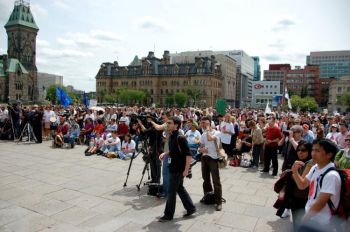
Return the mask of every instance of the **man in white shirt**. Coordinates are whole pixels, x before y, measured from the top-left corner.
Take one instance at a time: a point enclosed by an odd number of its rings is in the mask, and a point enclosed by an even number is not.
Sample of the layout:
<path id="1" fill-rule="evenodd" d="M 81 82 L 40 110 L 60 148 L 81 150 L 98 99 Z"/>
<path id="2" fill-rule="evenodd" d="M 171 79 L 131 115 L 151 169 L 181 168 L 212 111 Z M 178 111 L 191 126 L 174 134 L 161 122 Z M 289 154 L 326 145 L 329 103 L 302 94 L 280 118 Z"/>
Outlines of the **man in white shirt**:
<path id="1" fill-rule="evenodd" d="M 1 106 L 0 111 L 0 125 L 5 122 L 8 117 L 9 117 L 9 113 L 7 109 L 3 106 Z"/>
<path id="2" fill-rule="evenodd" d="M 218 164 L 217 148 L 220 143 L 220 132 L 217 131 L 210 126 L 211 122 L 209 116 L 204 116 L 201 120 L 203 129 L 205 129 L 201 137 L 201 144 L 199 150 L 202 154 L 201 167 L 202 171 L 203 185 L 203 191 L 205 195 L 213 191 L 211 180 L 211 176 L 212 177 L 214 189 L 214 194 L 217 212 L 222 210 L 222 189 L 220 179 Z"/>
<path id="3" fill-rule="evenodd" d="M 312 154 L 313 160 L 315 164 L 311 169 L 305 178 L 302 178 L 298 171 L 299 168 L 305 165 L 302 161 L 295 161 L 295 162 L 292 168 L 293 173 L 293 177 L 299 189 L 305 189 L 309 186 L 309 193 L 308 200 L 305 207 L 305 214 L 303 218 L 303 223 L 306 225 L 302 225 L 301 228 L 306 227 L 308 228 L 314 225 L 320 225 L 320 229 L 329 228 L 331 223 L 332 215 L 328 202 L 330 200 L 336 209 L 339 205 L 341 189 L 341 180 L 339 174 L 334 170 L 327 170 L 331 168 L 334 169 L 335 167 L 333 162 L 338 149 L 336 145 L 329 140 L 317 140 L 313 143 Z"/>

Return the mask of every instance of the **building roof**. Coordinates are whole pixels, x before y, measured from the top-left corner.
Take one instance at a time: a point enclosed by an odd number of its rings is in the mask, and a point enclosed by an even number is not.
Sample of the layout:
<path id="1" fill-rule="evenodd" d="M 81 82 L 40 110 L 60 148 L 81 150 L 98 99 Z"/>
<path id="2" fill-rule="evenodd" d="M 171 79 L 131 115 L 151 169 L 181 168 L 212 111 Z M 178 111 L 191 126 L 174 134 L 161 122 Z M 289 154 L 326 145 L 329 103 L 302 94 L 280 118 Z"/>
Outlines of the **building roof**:
<path id="1" fill-rule="evenodd" d="M 6 73 L 14 73 L 18 71 L 19 69 L 23 74 L 27 74 L 29 73 L 24 66 L 20 63 L 18 59 L 11 58 L 7 60 L 7 68 L 8 69 L 4 70 L 3 60 L 0 60 L 0 77 L 5 77 L 6 75 Z"/>
<path id="2" fill-rule="evenodd" d="M 29 3 L 26 3 L 22 0 L 18 1 L 16 1 L 15 6 L 12 12 L 8 21 L 5 26 L 5 28 L 9 28 L 8 27 L 20 25 L 39 30 L 38 26 L 36 24 L 33 16 L 30 10 L 30 8 Z"/>

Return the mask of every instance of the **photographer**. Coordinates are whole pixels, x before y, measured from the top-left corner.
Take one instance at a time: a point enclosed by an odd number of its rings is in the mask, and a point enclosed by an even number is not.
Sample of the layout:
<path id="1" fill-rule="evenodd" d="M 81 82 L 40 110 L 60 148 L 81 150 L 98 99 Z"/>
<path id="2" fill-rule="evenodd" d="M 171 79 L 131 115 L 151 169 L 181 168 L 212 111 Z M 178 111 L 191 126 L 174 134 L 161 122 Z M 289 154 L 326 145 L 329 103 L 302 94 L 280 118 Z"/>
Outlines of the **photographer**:
<path id="1" fill-rule="evenodd" d="M 296 150 L 299 143 L 302 139 L 303 128 L 299 125 L 293 125 L 289 131 L 283 131 L 283 138 L 280 140 L 279 145 L 282 145 L 284 142 L 286 147 L 284 161 L 282 165 L 282 171 L 284 171 L 287 169 L 291 169 L 292 166 L 297 158 L 297 154 Z"/>
<path id="2" fill-rule="evenodd" d="M 160 183 L 160 174 L 161 166 L 160 162 L 158 158 L 159 156 L 163 151 L 163 146 L 162 135 L 161 131 L 157 131 L 153 125 L 153 124 L 157 124 L 152 121 L 152 120 L 156 120 L 158 119 L 154 118 L 149 114 L 145 117 L 147 118 L 146 125 L 145 127 L 139 118 L 138 120 L 139 124 L 142 130 L 149 139 L 148 144 L 149 150 L 149 154 L 143 154 L 145 155 L 149 155 L 148 159 L 150 164 L 151 172 L 151 183 Z"/>
<path id="3" fill-rule="evenodd" d="M 39 109 L 38 105 L 34 105 L 32 108 L 32 110 L 29 115 L 29 119 L 30 123 L 33 128 L 33 132 L 37 140 L 36 143 L 42 143 L 42 127 L 43 111 L 41 106 Z"/>
<path id="4" fill-rule="evenodd" d="M 9 105 L 8 107 L 9 113 L 9 115 L 12 119 L 13 126 L 15 135 L 14 134 L 14 138 L 18 138 L 20 135 L 20 121 L 21 111 L 20 107 L 19 107 L 17 102 L 16 102 L 11 105 L 13 106 Z"/>

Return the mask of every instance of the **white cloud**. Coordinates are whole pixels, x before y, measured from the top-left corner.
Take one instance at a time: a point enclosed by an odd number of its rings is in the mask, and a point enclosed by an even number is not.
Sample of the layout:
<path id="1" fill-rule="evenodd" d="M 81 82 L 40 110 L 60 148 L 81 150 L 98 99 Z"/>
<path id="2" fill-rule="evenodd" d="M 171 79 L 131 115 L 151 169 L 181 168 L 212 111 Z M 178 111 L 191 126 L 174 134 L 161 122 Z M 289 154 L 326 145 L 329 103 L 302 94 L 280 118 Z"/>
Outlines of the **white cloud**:
<path id="1" fill-rule="evenodd" d="M 83 52 L 79 50 L 69 49 L 56 49 L 48 48 L 44 48 L 39 51 L 39 54 L 49 58 L 78 58 L 93 57 L 93 53 L 89 52 Z"/>
<path id="2" fill-rule="evenodd" d="M 98 30 L 91 30 L 89 34 L 93 37 L 100 40 L 115 41 L 121 41 L 122 39 L 119 35 L 111 31 L 107 31 L 96 29 Z"/>
<path id="3" fill-rule="evenodd" d="M 40 47 L 47 47 L 51 44 L 49 42 L 45 40 L 37 39 L 36 42 L 37 46 Z"/>
<path id="4" fill-rule="evenodd" d="M 272 43 L 267 46 L 281 50 L 283 50 L 286 46 L 286 44 L 284 40 L 280 39 L 279 39 L 273 43 Z"/>
<path id="5" fill-rule="evenodd" d="M 12 2 L 10 5 L 9 0 L 0 0 L 0 22 L 4 22 L 8 20 L 12 11 L 14 5 L 13 4 Z"/>
<path id="6" fill-rule="evenodd" d="M 292 27 L 296 25 L 296 24 L 295 20 L 294 20 L 290 18 L 282 18 L 284 19 L 280 19 L 273 28 L 272 31 L 278 32 L 281 31 L 286 31 L 290 29 Z"/>
<path id="7" fill-rule="evenodd" d="M 122 40 L 121 36 L 120 36 L 114 32 L 97 29 L 98 30 L 92 30 L 87 33 L 76 32 L 72 33 L 72 32 L 68 33 L 63 37 L 57 38 L 57 42 L 63 46 L 81 48 L 87 49 L 88 48 L 93 48 L 107 46 L 106 41 L 110 43 L 120 42 Z"/>
<path id="8" fill-rule="evenodd" d="M 166 22 L 162 19 L 151 16 L 147 16 L 141 19 L 140 20 L 139 25 L 142 29 L 149 30 L 155 32 L 165 32 L 167 27 L 168 27 Z"/>
<path id="9" fill-rule="evenodd" d="M 40 5 L 36 3 L 32 3 L 30 6 L 30 8 L 33 14 L 34 18 L 41 17 L 47 17 L 48 15 L 48 13 L 46 9 Z"/>
<path id="10" fill-rule="evenodd" d="M 69 3 L 65 0 L 54 0 L 53 2 L 54 6 L 64 9 L 69 9 L 70 7 L 69 8 Z"/>

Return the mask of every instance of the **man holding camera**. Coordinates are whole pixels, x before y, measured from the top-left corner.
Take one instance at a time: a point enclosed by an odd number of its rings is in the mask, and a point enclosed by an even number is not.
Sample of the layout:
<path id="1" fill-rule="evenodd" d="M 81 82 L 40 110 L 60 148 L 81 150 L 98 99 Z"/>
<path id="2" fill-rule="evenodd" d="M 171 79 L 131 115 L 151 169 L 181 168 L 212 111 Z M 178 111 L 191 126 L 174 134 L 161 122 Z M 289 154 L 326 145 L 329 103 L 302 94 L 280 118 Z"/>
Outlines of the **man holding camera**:
<path id="1" fill-rule="evenodd" d="M 186 190 L 183 185 L 184 178 L 189 174 L 190 165 L 192 158 L 187 142 L 186 137 L 179 135 L 179 128 L 181 125 L 181 120 L 176 117 L 171 117 L 167 122 L 167 126 L 170 133 L 169 142 L 169 153 L 162 153 L 159 158 L 162 160 L 167 154 L 169 157 L 168 164 L 169 162 L 169 184 L 167 200 L 165 209 L 164 214 L 160 219 L 159 217 L 159 222 L 164 222 L 172 220 L 175 212 L 176 200 L 176 194 L 177 192 L 187 212 L 183 217 L 188 217 L 195 213 L 196 209 L 193 203 L 191 198 Z"/>
<path id="2" fill-rule="evenodd" d="M 18 103 L 16 102 L 11 105 L 13 106 L 9 105 L 8 108 L 9 112 L 9 116 L 11 117 L 13 125 L 15 136 L 14 134 L 14 138 L 18 138 L 20 135 L 20 122 L 21 110 L 19 106 L 18 108 Z"/>

